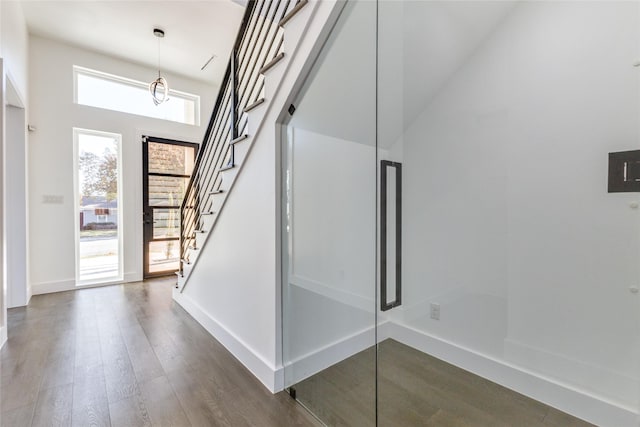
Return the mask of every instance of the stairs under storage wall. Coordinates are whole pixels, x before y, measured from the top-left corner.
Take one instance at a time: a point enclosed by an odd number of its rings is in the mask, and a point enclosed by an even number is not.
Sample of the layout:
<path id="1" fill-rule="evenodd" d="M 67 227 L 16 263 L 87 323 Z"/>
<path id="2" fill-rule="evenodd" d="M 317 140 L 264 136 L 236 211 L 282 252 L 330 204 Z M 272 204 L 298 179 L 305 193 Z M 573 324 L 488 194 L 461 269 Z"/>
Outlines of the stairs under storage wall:
<path id="1" fill-rule="evenodd" d="M 280 194 L 281 188 L 280 145 L 280 123 L 310 70 L 345 3 L 339 0 L 284 1 L 279 2 L 261 1 L 250 2 L 227 71 L 181 210 L 182 264 L 173 298 L 242 363 L 271 391 L 283 390 L 284 372 L 282 365 L 280 290 Z M 247 54 L 256 64 L 247 71 Z M 235 85 L 228 84 L 234 74 L 238 77 Z M 234 97 L 236 108 L 231 107 Z M 256 48 L 247 50 L 246 45 Z"/>
<path id="2" fill-rule="evenodd" d="M 278 68 L 286 68 L 289 54 L 296 46 L 302 35 L 297 31 L 287 31 L 295 20 L 309 20 L 313 14 L 306 10 L 314 8 L 307 0 L 266 1 L 249 1 L 216 104 L 181 208 L 181 256 L 177 287 L 181 291 L 187 283 L 214 228 L 237 176 L 240 172 L 267 111 L 283 73 L 277 73 Z M 296 28 L 305 28 L 299 24 Z"/>

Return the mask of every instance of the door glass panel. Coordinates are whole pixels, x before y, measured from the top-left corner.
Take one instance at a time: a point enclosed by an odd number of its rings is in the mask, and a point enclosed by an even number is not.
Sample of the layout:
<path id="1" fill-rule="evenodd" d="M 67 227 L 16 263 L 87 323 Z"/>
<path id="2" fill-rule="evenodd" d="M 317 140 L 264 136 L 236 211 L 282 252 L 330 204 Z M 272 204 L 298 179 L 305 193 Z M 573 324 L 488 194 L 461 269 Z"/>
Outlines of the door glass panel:
<path id="1" fill-rule="evenodd" d="M 640 150 L 640 3 L 620 1 L 408 1 L 398 2 L 380 1 L 378 20 L 378 159 L 402 164 L 401 304 L 378 314 L 378 425 L 494 425 L 632 426 L 638 423 L 640 310 L 640 224 L 638 192 L 608 192 L 609 153 Z M 627 163 L 627 186 L 635 183 L 635 159 Z M 393 256 L 389 244 L 380 258 Z M 388 210 L 387 227 L 397 220 Z M 385 303 L 397 289 L 390 285 Z M 391 265 L 385 279 L 392 282 Z"/>
<path id="2" fill-rule="evenodd" d="M 76 217 L 79 221 L 77 248 L 77 285 L 88 284 L 122 280 L 122 237 L 119 216 L 122 204 L 120 173 L 121 169 L 120 142 L 120 135 L 80 129 L 74 129 L 77 168 L 76 179 L 78 190 Z"/>
<path id="3" fill-rule="evenodd" d="M 329 425 L 375 425 L 375 311 L 376 162 L 375 109 L 375 2 L 349 2 L 344 8 L 333 33 L 324 48 L 295 105 L 296 110 L 287 127 L 284 222 L 285 237 L 283 298 L 284 312 L 284 345 L 285 383 L 295 393 L 296 399 Z"/>
<path id="4" fill-rule="evenodd" d="M 179 238 L 180 216 L 180 209 L 153 209 L 153 239 L 162 238 Z"/>
<path id="5" fill-rule="evenodd" d="M 168 241 L 154 241 L 148 243 L 149 259 L 149 273 L 155 273 L 167 271 L 176 271 L 179 267 L 179 240 L 170 240 Z"/>
<path id="6" fill-rule="evenodd" d="M 184 192 L 189 181 L 189 178 L 174 177 L 168 176 L 160 176 L 150 175 L 148 178 L 149 204 L 151 206 L 175 206 L 177 207 L 181 205 Z"/>
<path id="7" fill-rule="evenodd" d="M 143 141 L 143 171 L 144 193 L 143 197 L 144 249 L 144 276 L 147 277 L 171 274 L 179 268 L 179 252 L 180 208 L 182 204 L 185 190 L 188 184 L 195 160 L 197 145 L 190 143 L 157 138 L 148 136 Z"/>
<path id="8" fill-rule="evenodd" d="M 190 175 L 194 165 L 195 157 L 195 148 L 191 146 L 174 145 L 165 143 L 153 142 L 148 142 L 149 158 L 149 173 L 161 173 L 179 175 Z"/>

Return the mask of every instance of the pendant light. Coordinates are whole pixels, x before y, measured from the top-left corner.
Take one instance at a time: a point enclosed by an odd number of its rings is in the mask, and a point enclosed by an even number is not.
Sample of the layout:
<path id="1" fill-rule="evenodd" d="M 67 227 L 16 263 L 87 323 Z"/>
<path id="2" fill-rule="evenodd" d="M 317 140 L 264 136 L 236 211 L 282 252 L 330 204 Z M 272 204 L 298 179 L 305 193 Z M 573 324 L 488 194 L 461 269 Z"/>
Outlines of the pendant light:
<path id="1" fill-rule="evenodd" d="M 161 77 L 160 70 L 160 38 L 163 38 L 165 34 L 163 30 L 154 27 L 153 33 L 158 39 L 158 78 L 149 84 L 149 90 L 151 94 L 154 104 L 157 106 L 169 100 L 169 87 L 167 82 L 165 78 Z"/>

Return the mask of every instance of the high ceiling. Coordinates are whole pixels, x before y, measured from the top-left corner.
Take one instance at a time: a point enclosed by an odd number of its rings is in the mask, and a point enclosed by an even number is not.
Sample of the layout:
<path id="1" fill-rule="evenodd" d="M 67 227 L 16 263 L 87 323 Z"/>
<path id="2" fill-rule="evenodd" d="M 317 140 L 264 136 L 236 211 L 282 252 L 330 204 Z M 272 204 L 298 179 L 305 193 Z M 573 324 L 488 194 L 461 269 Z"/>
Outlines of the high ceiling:
<path id="1" fill-rule="evenodd" d="M 196 1 L 186 0 L 164 1 L 81 0 L 65 1 L 50 0 L 42 1 L 22 0 L 23 9 L 30 33 L 81 47 L 152 67 L 158 67 L 158 49 L 160 49 L 160 65 L 163 70 L 212 84 L 218 85 L 223 76 L 234 39 L 244 11 L 241 0 L 214 0 Z M 153 34 L 154 26 L 164 30 L 165 36 L 158 47 L 158 40 Z M 200 70 L 212 55 L 217 55 L 205 69 Z"/>
<path id="2" fill-rule="evenodd" d="M 371 145 L 377 142 L 379 147 L 390 148 L 403 132 L 428 106 L 450 79 L 484 44 L 519 2 L 511 0 L 491 1 L 431 1 L 381 2 L 377 5 L 366 1 L 348 4 L 308 80 L 292 122 L 294 126 L 343 139 Z M 376 121 L 376 103 L 378 108 Z M 376 124 L 378 132 L 376 141 Z"/>

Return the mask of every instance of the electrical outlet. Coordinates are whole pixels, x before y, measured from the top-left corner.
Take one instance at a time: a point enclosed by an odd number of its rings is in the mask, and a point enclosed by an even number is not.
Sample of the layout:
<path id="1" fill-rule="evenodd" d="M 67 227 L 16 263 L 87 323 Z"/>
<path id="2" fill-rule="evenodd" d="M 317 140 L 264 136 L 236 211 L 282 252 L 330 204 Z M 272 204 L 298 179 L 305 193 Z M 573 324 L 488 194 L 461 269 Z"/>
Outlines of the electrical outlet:
<path id="1" fill-rule="evenodd" d="M 440 320 L 440 304 L 436 303 L 431 303 L 430 306 L 430 315 L 431 319 L 438 320 Z"/>

